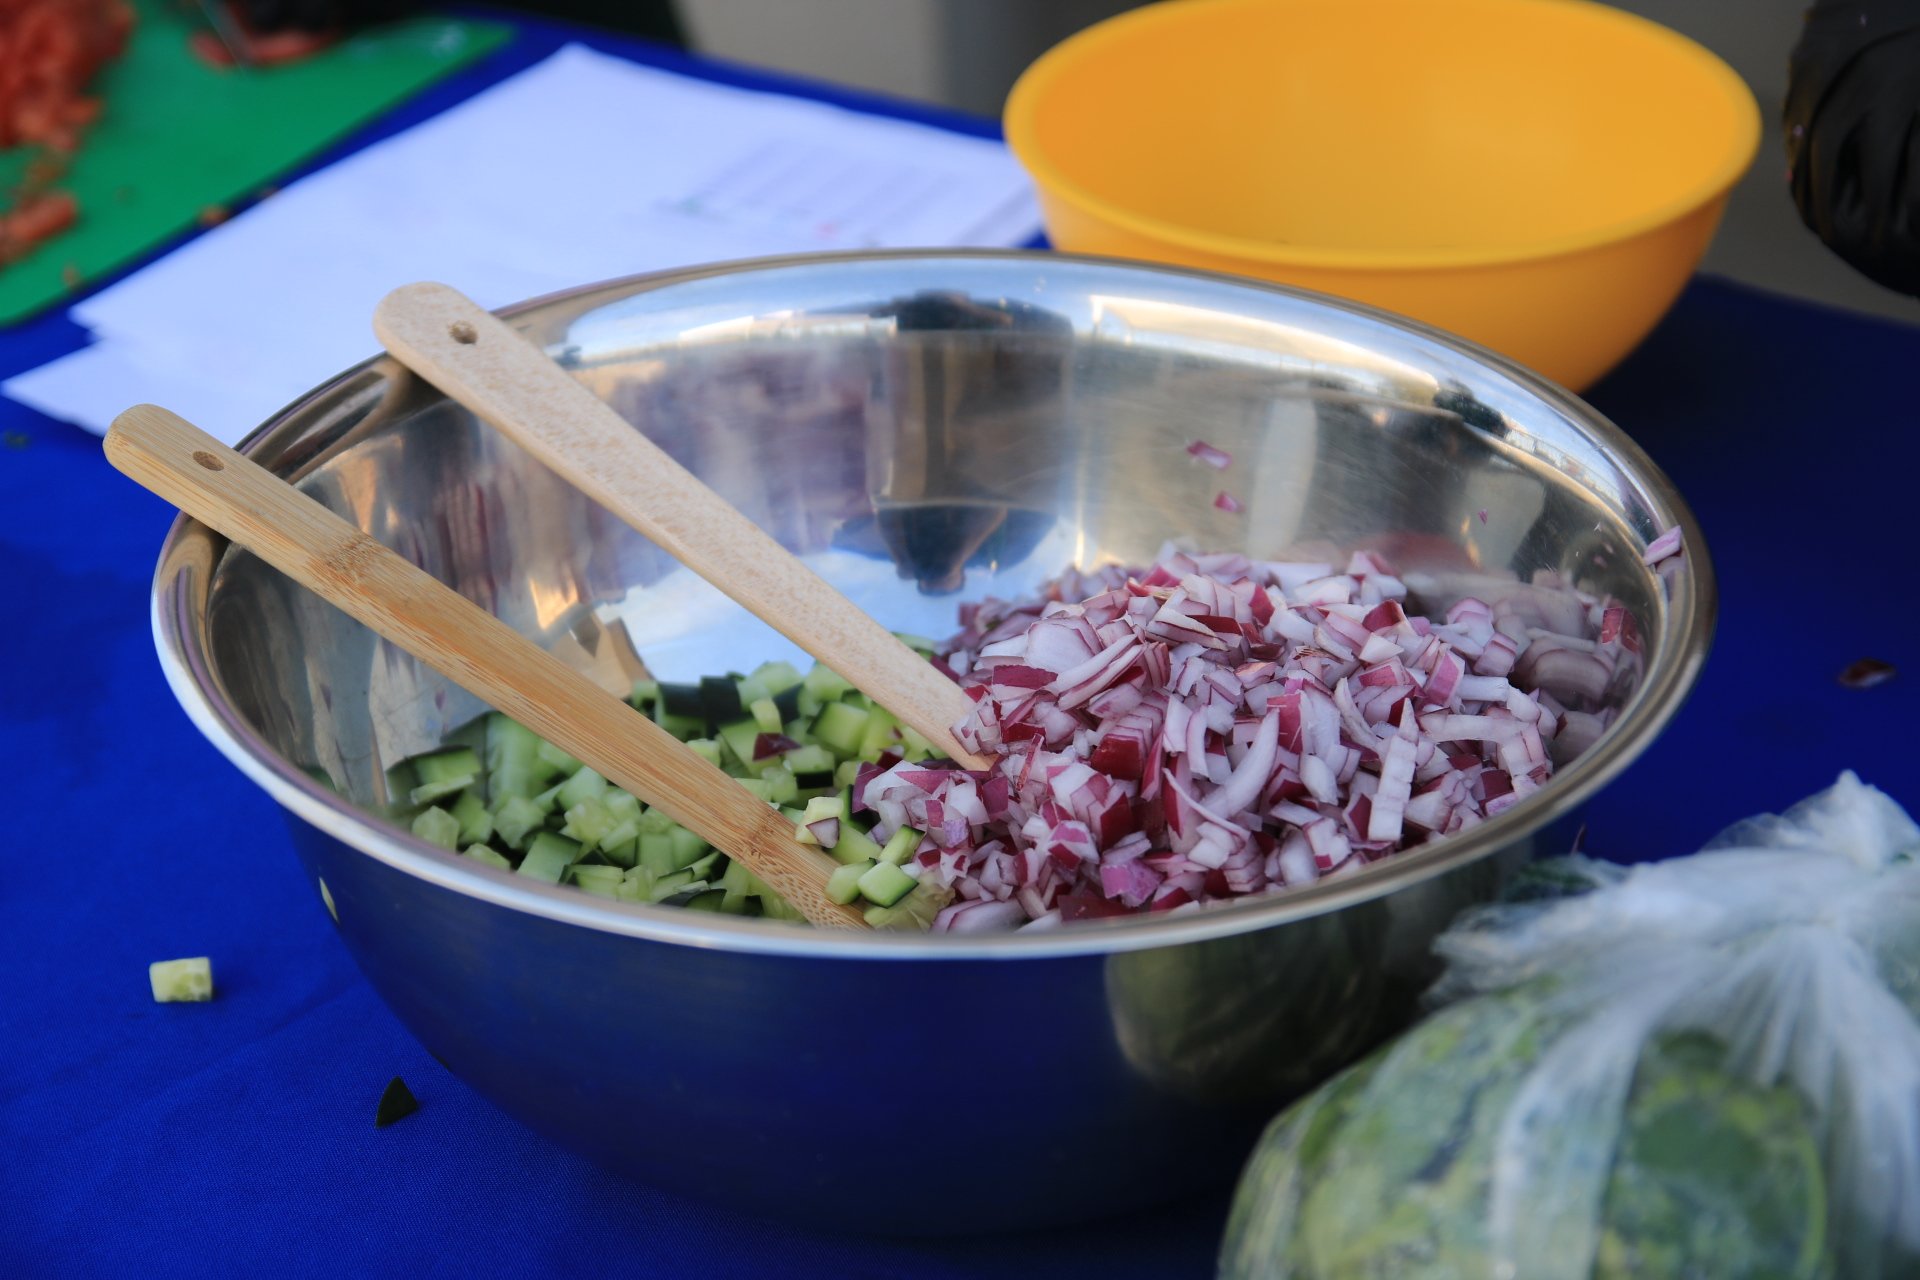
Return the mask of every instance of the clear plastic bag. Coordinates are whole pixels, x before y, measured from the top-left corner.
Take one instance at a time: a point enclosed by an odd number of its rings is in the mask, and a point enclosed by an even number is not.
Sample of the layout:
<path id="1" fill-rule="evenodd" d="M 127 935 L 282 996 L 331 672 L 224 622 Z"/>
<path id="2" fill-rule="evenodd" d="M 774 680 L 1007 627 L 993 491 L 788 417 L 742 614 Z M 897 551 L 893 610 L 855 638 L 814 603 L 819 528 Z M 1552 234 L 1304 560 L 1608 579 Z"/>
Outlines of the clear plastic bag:
<path id="1" fill-rule="evenodd" d="M 1533 868 L 1516 899 L 1468 913 L 1436 945 L 1449 968 L 1433 995 L 1439 1011 L 1413 1031 L 1294 1106 L 1262 1138 L 1237 1195 L 1220 1266 L 1229 1280 L 1579 1280 L 1654 1277 L 1888 1280 L 1920 1275 L 1920 843 L 1920 829 L 1887 797 L 1851 776 L 1784 815 L 1742 822 L 1695 856 L 1625 868 L 1570 857 Z"/>

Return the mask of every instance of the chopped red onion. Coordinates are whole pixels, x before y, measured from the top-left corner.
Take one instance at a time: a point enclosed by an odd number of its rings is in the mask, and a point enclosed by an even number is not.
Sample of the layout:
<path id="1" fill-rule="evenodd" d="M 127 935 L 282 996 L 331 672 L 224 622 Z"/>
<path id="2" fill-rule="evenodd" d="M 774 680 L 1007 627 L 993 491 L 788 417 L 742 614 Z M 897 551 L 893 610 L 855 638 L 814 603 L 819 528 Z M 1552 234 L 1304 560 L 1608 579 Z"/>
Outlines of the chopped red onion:
<path id="1" fill-rule="evenodd" d="M 1239 500 L 1230 493 L 1223 490 L 1218 493 L 1213 502 L 1214 507 L 1224 512 L 1231 513 L 1239 513 L 1243 508 Z"/>
<path id="2" fill-rule="evenodd" d="M 778 755 L 797 750 L 800 744 L 793 739 L 783 734 L 773 734 L 761 733 L 756 735 L 753 750 L 753 757 L 756 762 Z"/>
<path id="3" fill-rule="evenodd" d="M 1478 576 L 1439 618 L 1408 613 L 1408 587 L 1378 555 L 1360 551 L 1343 565 L 1253 561 L 1235 554 L 1198 555 L 1167 549 L 1151 568 L 1072 571 L 1031 599 L 970 604 L 940 658 L 967 691 L 975 709 L 955 730 L 962 743 L 999 759 L 986 773 L 893 758 L 858 771 L 852 806 L 877 815 L 876 840 L 909 826 L 930 836 L 907 866 L 956 893 L 933 927 L 953 932 L 1055 925 L 1093 917 L 1182 909 L 1356 872 L 1369 862 L 1475 825 L 1520 802 L 1607 729 L 1617 696 L 1637 677 L 1640 646 L 1633 620 L 1620 605 L 1574 591 L 1549 574 L 1529 583 Z M 1212 465 L 1212 449 L 1197 442 L 1191 453 Z"/>
<path id="4" fill-rule="evenodd" d="M 1656 565 L 1666 559 L 1678 555 L 1682 552 L 1682 537 L 1680 528 L 1675 526 L 1668 529 L 1648 545 L 1642 557 L 1644 563 L 1650 566 Z"/>
<path id="5" fill-rule="evenodd" d="M 1223 470 L 1232 466 L 1234 460 L 1232 454 L 1199 440 L 1194 440 L 1187 448 L 1188 454 L 1195 459 L 1217 469 Z"/>

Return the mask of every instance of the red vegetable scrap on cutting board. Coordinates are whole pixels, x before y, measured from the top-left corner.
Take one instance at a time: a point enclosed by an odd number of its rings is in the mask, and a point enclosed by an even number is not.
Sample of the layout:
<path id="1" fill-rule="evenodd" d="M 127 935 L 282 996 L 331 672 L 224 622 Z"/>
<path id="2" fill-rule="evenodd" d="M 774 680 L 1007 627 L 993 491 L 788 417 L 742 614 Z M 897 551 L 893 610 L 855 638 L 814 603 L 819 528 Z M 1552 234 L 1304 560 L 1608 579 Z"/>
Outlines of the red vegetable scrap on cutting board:
<path id="1" fill-rule="evenodd" d="M 855 811 L 875 814 L 874 840 L 885 841 L 904 826 L 928 833 L 913 855 L 913 870 L 956 893 L 934 924 L 935 931 L 974 932 L 1178 907 L 1286 888 L 1345 874 L 1434 837 L 1463 831 L 1515 805 L 1608 727 L 1614 694 L 1637 676 L 1641 641 L 1626 608 L 1543 577 L 1532 583 L 1486 578 L 1434 618 L 1407 612 L 1408 587 L 1378 555 L 1359 551 L 1344 563 L 1257 562 L 1236 554 L 1194 554 L 1167 549 L 1150 569 L 1113 567 L 1062 576 L 1033 598 L 962 606 L 963 628 L 938 658 L 975 702 L 956 734 L 968 748 L 1000 757 L 991 770 L 885 758 L 862 766 L 851 793 Z"/>
<path id="2" fill-rule="evenodd" d="M 338 30 L 311 31 L 302 29 L 263 31 L 256 29 L 247 6 L 222 0 L 215 0 L 225 18 L 221 30 L 196 32 L 188 41 L 194 55 L 209 65 L 224 68 L 235 65 L 236 55 L 250 67 L 271 67 L 296 62 L 329 48 L 342 37 Z"/>
<path id="3" fill-rule="evenodd" d="M 85 91 L 99 69 L 123 52 L 135 18 L 123 0 L 0 0 L 0 148 L 35 147 L 42 151 L 0 212 L 0 268 L 74 225 L 81 212 L 75 197 L 54 185 L 66 170 L 67 160 L 81 144 L 86 127 L 98 117 L 102 104 Z"/>

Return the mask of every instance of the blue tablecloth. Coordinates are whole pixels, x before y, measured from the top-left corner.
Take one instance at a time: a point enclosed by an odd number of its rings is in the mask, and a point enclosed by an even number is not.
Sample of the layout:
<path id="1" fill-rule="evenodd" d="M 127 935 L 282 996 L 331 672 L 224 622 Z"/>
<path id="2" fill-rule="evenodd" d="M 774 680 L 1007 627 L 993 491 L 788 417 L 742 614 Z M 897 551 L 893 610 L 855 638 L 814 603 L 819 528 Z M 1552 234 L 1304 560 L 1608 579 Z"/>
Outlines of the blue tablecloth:
<path id="1" fill-rule="evenodd" d="M 106 467 L 96 440 L 0 400 L 0 759 L 7 837 L 0 851 L 0 1276 L 21 1277 L 620 1275 L 674 1277 L 1166 1277 L 1207 1275 L 1225 1204 L 1216 1195 L 1158 1215 L 1028 1237 L 895 1244 L 773 1226 L 613 1178 L 521 1129 L 468 1091 L 408 1037 L 358 976 L 287 849 L 276 809 L 197 737 L 164 688 L 149 644 L 147 578 L 169 511 Z M 1919 809 L 1912 727 L 1920 716 L 1920 617 L 1913 564 L 1920 332 L 1700 279 L 1654 337 L 1591 398 L 1650 449 L 1696 505 L 1720 573 L 1725 603 L 1716 651 L 1695 697 L 1662 740 L 1586 810 L 1590 847 L 1622 859 L 1687 852 L 1727 821 L 1801 798 L 1849 767 Z M 342 150 L 414 122 L 550 52 L 568 32 L 532 23 L 509 51 L 434 91 Z M 775 87 L 990 134 L 992 127 L 900 104 L 725 68 L 612 39 L 588 39 L 603 49 L 736 83 Z M 221 994 L 210 1005 L 156 1006 L 146 990 L 149 960 L 211 953 Z M 56 315 L 0 335 L 0 375 L 78 347 L 82 332 Z M 376 1131 L 373 1104 L 392 1075 L 403 1075 L 422 1102 L 418 1116 Z M 1868 654 L 1902 665 L 1906 674 L 1870 691 L 1841 688 L 1839 669 Z M 848 1188 L 849 1219 L 911 1188 Z"/>

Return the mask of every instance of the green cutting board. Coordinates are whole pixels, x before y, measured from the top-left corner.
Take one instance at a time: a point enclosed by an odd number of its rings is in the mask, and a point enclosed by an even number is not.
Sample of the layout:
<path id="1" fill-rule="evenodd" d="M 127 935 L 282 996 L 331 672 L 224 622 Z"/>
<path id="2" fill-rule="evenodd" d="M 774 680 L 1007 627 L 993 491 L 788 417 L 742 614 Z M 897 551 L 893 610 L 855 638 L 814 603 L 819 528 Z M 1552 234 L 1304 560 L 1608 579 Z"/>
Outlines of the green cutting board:
<path id="1" fill-rule="evenodd" d="M 207 28 L 192 6 L 161 0 L 135 0 L 138 23 L 124 55 L 104 70 L 92 90 L 105 104 L 60 184 L 80 200 L 77 224 L 17 262 L 0 267 L 0 324 L 14 323 L 151 251 L 197 223 L 204 211 L 256 194 L 270 181 L 430 83 L 505 42 L 511 29 L 503 25 L 428 16 L 366 30 L 298 64 L 259 69 L 210 67 L 189 51 L 189 36 Z M 0 191 L 18 183 L 31 156 L 17 150 L 0 156 Z"/>

